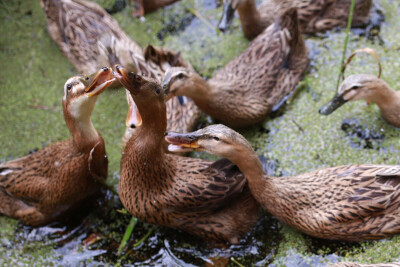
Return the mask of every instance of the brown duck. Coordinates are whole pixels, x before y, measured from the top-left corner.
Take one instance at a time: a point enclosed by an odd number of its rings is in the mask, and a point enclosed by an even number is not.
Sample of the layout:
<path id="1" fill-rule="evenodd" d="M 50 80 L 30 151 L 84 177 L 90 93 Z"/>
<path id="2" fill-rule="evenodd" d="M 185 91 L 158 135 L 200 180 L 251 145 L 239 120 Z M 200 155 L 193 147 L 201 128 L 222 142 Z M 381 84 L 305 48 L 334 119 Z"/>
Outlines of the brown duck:
<path id="1" fill-rule="evenodd" d="M 235 10 L 238 11 L 243 31 L 245 35 L 248 39 L 252 39 L 264 31 L 264 29 L 274 22 L 277 17 L 289 8 L 297 7 L 298 11 L 298 16 L 301 32 L 308 34 L 314 34 L 318 32 L 323 32 L 338 27 L 345 27 L 347 24 L 349 12 L 351 4 L 351 0 L 282 0 L 273 0 L 265 1 L 256 8 L 255 0 L 224 0 L 224 13 L 219 26 L 220 30 L 225 31 L 231 24 Z M 370 18 L 370 10 L 372 6 L 372 0 L 356 0 L 352 23 L 353 27 L 365 26 L 368 22 Z"/>
<path id="2" fill-rule="evenodd" d="M 165 102 L 167 98 L 163 89 L 155 79 L 140 76 L 117 66 L 114 75 L 130 92 L 139 110 L 142 120 L 142 124 L 128 142 L 121 159 L 121 176 L 119 184 L 119 195 L 122 203 L 128 211 L 142 221 L 168 227 L 178 228 L 208 240 L 237 243 L 240 236 L 247 232 L 253 226 L 257 219 L 258 205 L 251 195 L 246 185 L 246 180 L 239 170 L 230 162 L 226 160 L 214 162 L 168 154 L 163 151 L 164 135 L 167 126 Z"/>
<path id="3" fill-rule="evenodd" d="M 169 50 L 154 49 L 153 58 L 158 58 L 157 62 L 150 60 L 146 63 L 142 48 L 131 39 L 120 27 L 117 21 L 113 18 L 101 7 L 97 3 L 81 0 L 41 0 L 41 4 L 45 12 L 49 33 L 52 38 L 59 46 L 63 53 L 81 74 L 93 73 L 102 66 L 111 66 L 118 64 L 125 66 L 131 71 L 161 80 L 168 65 L 174 63 L 172 66 L 188 66 L 181 56 Z M 183 99 L 174 98 L 167 103 L 168 129 L 183 132 L 193 130 L 201 113 L 192 100 L 187 98 Z M 131 95 L 127 94 L 129 109 L 126 120 L 126 129 L 122 144 L 123 146 L 132 134 L 136 126 L 135 108 L 134 102 L 129 99 Z M 168 53 L 168 58 L 156 56 L 159 52 Z M 120 83 L 116 82 L 110 87 L 119 87 Z"/>
<path id="4" fill-rule="evenodd" d="M 67 80 L 64 87 L 64 96 L 62 102 L 65 121 L 72 135 L 71 139 L 55 143 L 30 155 L 4 163 L 0 165 L 0 213 L 20 220 L 27 225 L 40 226 L 56 220 L 65 213 L 76 207 L 83 201 L 100 190 L 100 182 L 104 182 L 107 176 L 108 160 L 106 154 L 104 141 L 100 134 L 92 125 L 91 116 L 98 95 L 103 91 L 113 82 L 111 69 L 104 68 L 91 76 L 75 76 Z"/>
<path id="5" fill-rule="evenodd" d="M 263 165 L 246 139 L 235 131 L 223 125 L 213 125 L 195 132 L 184 134 L 171 133 L 166 134 L 166 140 L 171 143 L 170 150 L 175 151 L 205 151 L 228 159 L 238 166 L 246 178 L 253 196 L 266 210 L 283 222 L 309 235 L 320 238 L 350 241 L 360 241 L 370 239 L 380 239 L 400 233 L 400 165 L 378 165 L 368 164 L 341 166 L 322 169 L 292 177 L 270 177 L 264 174 Z"/>
<path id="6" fill-rule="evenodd" d="M 328 115 L 337 109 L 345 103 L 349 101 L 364 100 L 375 103 L 379 106 L 383 118 L 390 124 L 396 127 L 400 127 L 400 92 L 394 90 L 383 80 L 374 75 L 366 74 L 355 74 L 357 75 L 352 75 L 345 79 L 339 87 L 338 92 L 334 98 L 319 110 L 320 114 L 324 115 Z"/>
<path id="7" fill-rule="evenodd" d="M 217 119 L 231 126 L 242 127 L 261 122 L 283 98 L 291 92 L 302 77 L 309 62 L 308 53 L 298 27 L 296 9 L 290 9 L 279 17 L 275 24 L 269 27 L 253 41 L 243 53 L 220 70 L 210 79 L 206 81 L 191 69 L 179 67 L 171 68 L 166 72 L 162 86 L 168 88 L 172 95 L 181 95 L 190 97 L 200 109 Z"/>

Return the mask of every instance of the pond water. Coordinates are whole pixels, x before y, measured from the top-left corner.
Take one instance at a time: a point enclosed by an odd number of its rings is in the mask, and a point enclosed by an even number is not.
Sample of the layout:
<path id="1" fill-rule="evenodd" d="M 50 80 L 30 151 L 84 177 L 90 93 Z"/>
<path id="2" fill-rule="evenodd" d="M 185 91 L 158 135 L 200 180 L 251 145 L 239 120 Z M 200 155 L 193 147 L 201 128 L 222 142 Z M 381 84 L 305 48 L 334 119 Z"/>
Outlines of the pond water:
<path id="1" fill-rule="evenodd" d="M 80 213 L 65 222 L 35 229 L 0 215 L 0 265 L 122 265 L 164 265 L 168 266 L 189 265 L 203 265 L 207 262 L 231 266 L 249 265 L 294 266 L 325 266 L 335 262 L 346 260 L 370 263 L 400 260 L 400 236 L 380 241 L 357 243 L 335 242 L 315 239 L 304 235 L 264 213 L 257 225 L 239 244 L 226 248 L 214 248 L 192 236 L 176 230 L 157 227 L 143 243 L 134 248 L 134 244 L 144 237 L 153 226 L 138 221 L 122 257 L 117 256 L 118 247 L 131 216 L 121 212 L 122 206 L 116 196 L 109 192 L 93 206 L 82 207 Z M 361 101 L 347 104 L 328 117 L 319 116 L 318 109 L 334 95 L 345 34 L 343 30 L 334 30 L 328 33 L 305 38 L 312 57 L 311 67 L 293 98 L 261 124 L 240 131 L 253 145 L 258 153 L 274 160 L 277 174 L 293 175 L 323 167 L 355 163 L 399 164 L 400 130 L 389 125 L 381 118 L 376 105 L 367 105 Z M 0 58 L 3 68 L 0 74 L 0 163 L 18 157 L 57 141 L 69 138 L 69 133 L 63 119 L 61 101 L 65 80 L 77 72 L 48 35 L 43 12 L 37 0 L 2 1 L 0 3 Z M 142 47 L 150 43 L 180 51 L 202 76 L 209 77 L 247 47 L 248 41 L 243 37 L 237 17 L 232 28 L 225 34 L 215 31 L 222 8 L 217 0 L 184 0 L 147 16 L 144 21 L 130 18 L 129 6 L 113 14 L 125 31 Z M 400 87 L 399 65 L 400 37 L 400 3 L 395 0 L 376 1 L 386 16 L 378 37 L 368 40 L 354 31 L 350 36 L 348 51 L 367 46 L 374 48 L 382 60 L 383 78 L 395 89 Z M 124 122 L 127 107 L 123 90 L 107 90 L 99 99 L 92 116 L 93 123 L 105 139 L 110 162 L 108 183 L 116 188 L 119 179 L 120 143 L 125 127 Z M 360 55 L 353 61 L 346 74 L 357 73 L 377 73 L 376 63 L 367 55 Z M 112 7 L 114 0 L 98 0 L 105 9 Z M 196 10 L 209 24 L 189 12 L 188 8 Z M 213 122 L 210 118 L 205 117 L 202 126 Z M 194 154 L 193 156 L 211 158 L 204 154 Z"/>

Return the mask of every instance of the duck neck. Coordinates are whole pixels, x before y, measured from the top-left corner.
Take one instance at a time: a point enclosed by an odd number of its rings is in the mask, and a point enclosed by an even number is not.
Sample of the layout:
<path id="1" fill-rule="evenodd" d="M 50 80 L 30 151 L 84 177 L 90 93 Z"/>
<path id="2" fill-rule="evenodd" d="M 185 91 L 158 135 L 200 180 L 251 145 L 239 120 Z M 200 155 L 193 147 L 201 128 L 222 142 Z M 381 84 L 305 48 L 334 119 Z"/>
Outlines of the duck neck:
<path id="1" fill-rule="evenodd" d="M 269 181 L 265 177 L 262 164 L 260 160 L 255 152 L 251 147 L 247 147 L 245 150 L 238 153 L 233 158 L 229 158 L 240 170 L 245 176 L 247 180 L 250 189 L 255 199 L 260 203 L 265 203 L 263 199 L 264 191 L 269 189 Z"/>
<path id="2" fill-rule="evenodd" d="M 194 73 L 191 78 L 189 83 L 187 87 L 182 90 L 183 94 L 184 95 L 191 98 L 196 104 L 198 106 L 203 110 L 207 112 L 210 106 L 213 106 L 212 101 L 213 103 L 214 98 L 213 96 L 215 88 L 209 85 L 210 84 L 201 77 L 201 76 L 196 73 Z"/>
<path id="3" fill-rule="evenodd" d="M 253 0 L 248 0 L 250 1 L 246 1 L 238 6 L 237 9 L 241 23 L 245 36 L 249 39 L 251 39 L 255 37 L 265 29 L 264 24 L 261 18 L 261 16 L 256 7 L 255 1 Z"/>
<path id="4" fill-rule="evenodd" d="M 377 104 L 380 108 L 383 111 L 387 109 L 392 109 L 393 107 L 396 103 L 400 103 L 400 96 L 395 92 L 397 91 L 392 90 L 388 84 L 382 80 L 379 82 L 382 84 L 378 86 L 374 85 L 375 88 L 371 88 L 376 92 L 367 100 L 369 100 Z"/>
<path id="5" fill-rule="evenodd" d="M 88 106 L 92 104 L 93 108 L 87 107 L 87 112 L 84 112 L 77 117 L 72 115 L 66 108 L 65 104 L 63 104 L 64 114 L 64 118 L 71 134 L 73 138 L 74 144 L 80 152 L 86 152 L 91 150 L 101 139 L 101 137 L 97 130 L 94 127 L 91 120 L 91 114 L 93 110 L 96 101 L 94 99 L 93 103 L 89 103 L 88 102 Z"/>
<path id="6" fill-rule="evenodd" d="M 127 147 L 133 147 L 129 150 L 135 157 L 139 157 L 144 161 L 148 160 L 153 162 L 163 160 L 164 151 L 163 149 L 164 135 L 166 131 L 167 125 L 166 108 L 165 103 L 155 103 L 151 105 L 149 103 L 143 104 L 137 101 L 136 101 L 138 109 L 142 119 L 142 123 L 140 127 L 138 127 L 134 135 L 128 142 Z"/>

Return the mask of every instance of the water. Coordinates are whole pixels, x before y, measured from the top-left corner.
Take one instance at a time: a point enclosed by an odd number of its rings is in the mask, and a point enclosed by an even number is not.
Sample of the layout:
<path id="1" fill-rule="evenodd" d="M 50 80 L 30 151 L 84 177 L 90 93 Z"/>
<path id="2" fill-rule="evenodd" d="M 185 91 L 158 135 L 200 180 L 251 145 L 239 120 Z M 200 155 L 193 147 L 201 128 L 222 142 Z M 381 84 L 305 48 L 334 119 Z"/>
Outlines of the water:
<path id="1" fill-rule="evenodd" d="M 65 222 L 36 229 L 26 227 L 12 219 L 0 215 L 0 265 L 98 265 L 103 264 L 120 265 L 201 265 L 212 261 L 237 267 L 236 261 L 246 266 L 253 264 L 259 266 L 324 266 L 342 260 L 352 260 L 362 262 L 381 262 L 399 260 L 400 241 L 398 235 L 392 239 L 358 244 L 320 240 L 308 237 L 280 223 L 274 218 L 264 213 L 256 227 L 236 245 L 228 248 L 215 248 L 194 237 L 177 230 L 158 227 L 140 247 L 134 249 L 133 245 L 145 235 L 152 226 L 139 221 L 121 259 L 115 254 L 131 216 L 118 211 L 123 208 L 117 197 L 108 193 L 92 206 L 82 207 L 80 212 Z M 354 163 L 370 163 L 399 164 L 399 130 L 385 123 L 375 105 L 366 106 L 363 102 L 348 103 L 327 118 L 318 115 L 318 109 L 334 95 L 344 35 L 340 30 L 314 37 L 307 37 L 307 43 L 313 59 L 310 70 L 295 96 L 262 124 L 241 131 L 259 153 L 273 161 L 276 174 L 293 175 L 323 167 Z M 63 83 L 76 72 L 48 36 L 45 21 L 38 1 L 0 1 L 0 18 L 4 26 L 0 28 L 0 59 L 5 67 L 0 74 L 0 162 L 22 156 L 33 150 L 70 137 L 62 116 L 61 101 Z M 184 8 L 189 6 L 216 27 L 221 9 L 217 1 L 185 0 L 170 7 L 147 16 L 145 22 L 131 19 L 129 9 L 113 14 L 125 31 L 142 46 L 152 43 L 181 52 L 204 77 L 211 77 L 213 72 L 223 66 L 242 51 L 249 42 L 243 38 L 237 18 L 228 34 L 220 34 Z M 109 183 L 116 187 L 119 178 L 120 142 L 125 128 L 124 123 L 126 108 L 124 91 L 110 90 L 100 97 L 93 113 L 93 123 L 105 138 L 110 162 Z M 380 2 L 387 19 L 379 35 L 382 41 L 369 41 L 364 37 L 353 33 L 350 38 L 349 51 L 364 46 L 374 47 L 381 58 L 383 66 L 383 78 L 395 89 L 400 87 L 400 77 L 394 74 L 400 68 L 398 54 L 400 40 L 398 18 L 400 11 L 399 3 L 393 0 Z M 377 73 L 376 63 L 367 56 L 357 56 L 345 73 Z M 343 131 L 342 124 L 349 121 L 355 126 Z M 201 125 L 211 124 L 212 120 L 205 118 Z"/>

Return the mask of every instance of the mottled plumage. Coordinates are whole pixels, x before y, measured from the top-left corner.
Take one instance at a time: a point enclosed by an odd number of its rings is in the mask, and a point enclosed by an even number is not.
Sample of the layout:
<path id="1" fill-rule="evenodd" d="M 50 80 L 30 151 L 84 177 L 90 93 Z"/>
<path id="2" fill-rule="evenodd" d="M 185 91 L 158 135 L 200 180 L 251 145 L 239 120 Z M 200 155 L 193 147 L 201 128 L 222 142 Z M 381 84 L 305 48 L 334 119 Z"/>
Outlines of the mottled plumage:
<path id="1" fill-rule="evenodd" d="M 171 68 L 166 72 L 163 83 L 164 87 L 168 88 L 169 92 L 174 95 L 184 95 L 190 97 L 205 112 L 231 126 L 242 127 L 261 122 L 284 97 L 291 92 L 302 77 L 309 62 L 308 53 L 298 28 L 296 10 L 291 9 L 281 16 L 278 20 L 255 39 L 243 53 L 230 62 L 207 81 L 203 80 L 199 75 L 192 70 L 185 68 Z"/>
<path id="2" fill-rule="evenodd" d="M 400 232 L 400 165 L 378 165 L 368 164 L 341 166 L 322 169 L 291 177 L 270 177 L 264 174 L 261 162 L 248 142 L 239 134 L 223 125 L 213 125 L 192 133 L 184 134 L 168 133 L 166 140 L 172 144 L 171 149 L 178 152 L 180 146 L 184 151 L 191 150 L 203 150 L 213 154 L 225 157 L 237 165 L 247 179 L 251 191 L 256 200 L 269 212 L 280 220 L 305 233 L 318 238 L 352 241 L 360 241 L 370 239 L 379 239 L 391 236 Z"/>
<path id="3" fill-rule="evenodd" d="M 52 38 L 59 46 L 63 53 L 76 68 L 79 72 L 84 74 L 93 72 L 103 66 L 112 66 L 119 64 L 126 67 L 130 70 L 143 75 L 161 80 L 165 70 L 161 67 L 165 67 L 172 62 L 167 63 L 160 61 L 158 65 L 153 62 L 146 62 L 143 53 L 142 48 L 132 40 L 129 37 L 120 27 L 117 21 L 110 16 L 107 12 L 96 3 L 82 0 L 41 0 L 41 4 L 45 12 L 49 32 Z M 168 129 L 172 130 L 187 131 L 193 130 L 200 115 L 200 111 L 196 106 L 191 99 L 186 98 L 186 102 L 182 103 L 176 97 L 167 103 Z M 132 124 L 126 124 L 127 128 L 123 137 L 122 146 L 124 146 L 126 141 L 134 132 L 136 125 Z M 134 102 L 128 100 L 129 110 L 127 121 L 133 120 L 129 116 L 134 108 Z M 176 53 L 176 64 L 180 64 L 187 65 L 180 55 Z M 119 86 L 118 82 L 112 86 Z M 175 54 L 171 51 L 169 51 L 172 56 Z"/>
<path id="4" fill-rule="evenodd" d="M 254 38 L 262 32 L 267 27 L 274 22 L 277 17 L 288 9 L 295 7 L 298 9 L 298 16 L 301 33 L 314 34 L 318 32 L 323 32 L 338 27 L 345 27 L 347 23 L 351 0 L 273 0 L 265 1 L 256 7 L 254 0 L 224 0 L 224 14 L 220 26 L 221 30 L 226 30 L 230 23 L 233 17 L 234 10 L 238 11 L 241 22 L 242 28 L 246 37 L 250 39 Z M 368 22 L 370 17 L 370 10 L 372 6 L 372 0 L 356 0 L 352 23 L 353 27 L 365 26 Z"/>
<path id="5" fill-rule="evenodd" d="M 340 86 L 337 93 L 333 99 L 319 110 L 320 113 L 324 115 L 328 115 L 345 103 L 349 101 L 361 100 L 362 99 L 375 103 L 379 106 L 383 118 L 390 124 L 396 127 L 400 127 L 400 92 L 394 90 L 383 80 L 373 75 L 365 74 L 350 75 Z"/>
<path id="6" fill-rule="evenodd" d="M 141 220 L 151 223 L 181 229 L 208 240 L 237 243 L 240 236 L 245 233 L 253 226 L 257 219 L 258 205 L 252 197 L 242 174 L 231 162 L 224 160 L 213 162 L 167 154 L 164 151 L 164 134 L 167 125 L 166 120 L 165 102 L 166 98 L 164 91 L 156 80 L 139 76 L 117 67 L 116 74 L 114 74 L 131 93 L 143 120 L 141 125 L 127 143 L 121 161 L 121 176 L 119 184 L 119 193 L 121 201 L 128 211 Z"/>
<path id="7" fill-rule="evenodd" d="M 20 220 L 29 225 L 36 226 L 45 224 L 57 219 L 66 212 L 75 208 L 84 200 L 100 190 L 100 182 L 104 182 L 107 176 L 108 160 L 106 154 L 104 141 L 100 134 L 94 129 L 90 117 L 98 95 L 113 81 L 107 82 L 111 77 L 111 70 L 106 68 L 99 72 L 93 80 L 88 77 L 76 76 L 69 79 L 65 85 L 64 89 L 63 108 L 65 120 L 73 138 L 65 141 L 58 142 L 27 156 L 0 164 L 0 213 Z"/>

